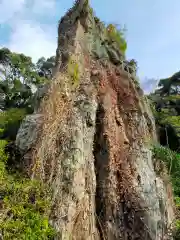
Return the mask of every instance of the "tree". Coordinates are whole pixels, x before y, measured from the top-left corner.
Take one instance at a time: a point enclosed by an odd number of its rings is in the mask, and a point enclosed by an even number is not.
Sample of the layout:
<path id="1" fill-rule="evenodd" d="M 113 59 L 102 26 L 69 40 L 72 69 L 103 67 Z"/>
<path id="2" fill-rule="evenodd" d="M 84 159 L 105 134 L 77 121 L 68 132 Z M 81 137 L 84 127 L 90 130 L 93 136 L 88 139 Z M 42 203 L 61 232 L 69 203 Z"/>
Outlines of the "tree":
<path id="1" fill-rule="evenodd" d="M 39 76 L 44 77 L 49 79 L 52 78 L 52 71 L 55 65 L 55 56 L 51 56 L 51 57 L 46 59 L 43 57 L 42 57 L 38 60 L 36 64 L 38 71 Z"/>
<path id="2" fill-rule="evenodd" d="M 151 100 L 152 105 L 157 127 L 160 144 L 165 147 L 158 147 L 154 149 L 156 154 L 155 158 L 165 163 L 167 168 L 168 168 L 173 188 L 174 192 L 174 198 L 177 212 L 176 231 L 173 235 L 173 239 L 180 239 L 180 214 L 179 216 L 180 208 L 180 188 L 179 186 L 180 172 L 180 115 L 180 71 L 174 74 L 170 77 L 160 80 L 158 86 L 160 87 L 154 93 L 149 96 Z"/>
<path id="3" fill-rule="evenodd" d="M 48 81 L 47 75 L 46 71 L 50 71 L 52 69 L 54 57 L 48 59 L 42 58 L 38 60 L 37 64 L 33 64 L 31 57 L 26 56 L 23 54 L 15 53 L 6 48 L 2 48 L 0 51 L 0 108 L 2 112 L 0 114 L 0 138 L 7 139 L 11 141 L 15 140 L 17 132 L 21 122 L 26 114 L 31 114 L 34 109 L 34 94 L 33 87 L 38 88 L 39 85 Z M 46 74 L 39 74 L 41 70 Z"/>
<path id="4" fill-rule="evenodd" d="M 44 83 L 47 79 L 39 74 L 39 68 L 38 64 L 33 64 L 31 57 L 26 56 L 23 54 L 15 53 L 6 48 L 2 48 L 0 51 L 0 97 L 1 95 L 0 101 L 0 105 L 2 110 L 13 108 L 27 108 L 28 112 L 32 112 L 33 108 L 33 102 L 32 98 L 33 94 L 32 88 L 33 86 L 37 87 L 39 84 Z M 44 69 L 47 65 L 45 60 L 40 68 Z"/>
<path id="5" fill-rule="evenodd" d="M 160 87 L 156 91 L 148 97 L 150 97 L 154 106 L 154 112 L 159 131 L 160 139 L 162 145 L 167 146 L 168 146 L 173 150 L 180 152 L 180 94 L 180 72 L 177 72 L 170 77 L 164 79 L 160 79 L 158 86 Z"/>
<path id="6" fill-rule="evenodd" d="M 43 80 L 38 75 L 36 70 L 36 66 L 32 61 L 31 57 L 26 56 L 23 54 L 14 53 L 10 51 L 10 50 L 6 48 L 2 48 L 1 50 L 0 48 L 0 54 L 1 74 L 1 80 L 7 80 L 11 82 L 15 80 L 21 80 L 22 83 L 27 84 L 33 84 L 31 83 L 37 84 L 41 82 Z"/>
<path id="7" fill-rule="evenodd" d="M 161 88 L 157 91 L 159 91 L 161 95 L 180 94 L 180 71 L 178 72 L 177 72 L 170 77 L 168 78 L 162 79 L 160 80 L 158 86 Z"/>

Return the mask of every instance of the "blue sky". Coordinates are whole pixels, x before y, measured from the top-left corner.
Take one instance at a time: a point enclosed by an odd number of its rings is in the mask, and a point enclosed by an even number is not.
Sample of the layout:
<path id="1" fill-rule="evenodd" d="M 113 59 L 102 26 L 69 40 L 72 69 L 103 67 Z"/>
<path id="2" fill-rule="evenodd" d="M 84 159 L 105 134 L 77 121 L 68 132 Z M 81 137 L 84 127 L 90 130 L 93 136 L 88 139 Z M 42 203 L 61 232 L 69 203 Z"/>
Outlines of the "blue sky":
<path id="1" fill-rule="evenodd" d="M 114 23 L 126 25 L 127 31 L 126 36 L 128 44 L 127 59 L 134 58 L 138 61 L 139 70 L 138 73 L 144 90 L 152 89 L 156 81 L 150 80 L 168 77 L 179 70 L 180 48 L 179 49 L 180 37 L 180 33 L 179 29 L 180 23 L 179 11 L 180 7 L 180 0 L 174 0 L 106 0 L 91 0 L 91 5 L 100 19 L 106 23 Z M 58 21 L 73 4 L 73 0 L 0 0 L 0 47 L 4 46 L 8 47 L 13 51 L 22 52 L 32 57 L 34 61 L 43 56 L 47 57 L 55 54 L 57 39 L 57 29 Z"/>

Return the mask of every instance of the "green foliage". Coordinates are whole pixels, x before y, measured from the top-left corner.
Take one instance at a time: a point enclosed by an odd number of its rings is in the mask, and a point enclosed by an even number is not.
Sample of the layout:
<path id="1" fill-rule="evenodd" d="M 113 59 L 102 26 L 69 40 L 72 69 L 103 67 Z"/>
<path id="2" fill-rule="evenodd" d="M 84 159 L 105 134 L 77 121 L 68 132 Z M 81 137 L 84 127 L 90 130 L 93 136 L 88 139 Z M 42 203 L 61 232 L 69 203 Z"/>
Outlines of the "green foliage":
<path id="1" fill-rule="evenodd" d="M 179 78 L 180 76 L 180 72 L 178 72 L 176 73 L 170 77 L 165 79 L 161 79 L 159 82 L 159 89 L 155 91 L 155 93 L 151 96 L 153 101 L 155 105 L 155 109 L 154 113 L 156 118 L 157 125 L 158 124 L 165 127 L 167 126 L 171 126 L 171 127 L 174 131 L 178 139 L 180 136 L 180 94 L 179 96 L 180 90 L 180 82 Z"/>
<path id="2" fill-rule="evenodd" d="M 176 134 L 177 138 L 180 137 L 180 116 L 176 114 L 176 110 L 167 106 L 166 108 L 161 108 L 161 110 L 157 112 L 155 108 L 152 109 L 157 123 L 160 124 L 162 124 L 160 125 L 165 127 L 163 128 L 167 128 L 167 126 L 170 126 Z M 172 141 L 174 141 L 169 135 L 168 137 L 169 141 L 171 141 L 170 145 L 172 145 Z"/>
<path id="3" fill-rule="evenodd" d="M 100 23 L 100 19 L 99 18 L 95 16 L 94 19 L 96 24 Z"/>
<path id="4" fill-rule="evenodd" d="M 4 48 L 0 49 L 0 53 L 1 59 L 0 59 L 2 66 L 3 71 L 3 75 L 1 76 L 2 80 L 14 81 L 12 80 L 17 79 L 19 79 L 21 76 L 23 81 L 24 82 L 28 83 L 33 81 L 32 80 L 33 75 L 31 77 L 31 73 L 33 74 L 34 72 L 35 65 L 32 63 L 31 58 L 26 56 L 23 54 L 19 54 L 11 52 L 7 49 Z"/>
<path id="5" fill-rule="evenodd" d="M 5 138 L 11 140 L 15 140 L 16 135 L 19 128 L 20 124 L 24 118 L 26 114 L 26 109 L 25 109 L 12 108 L 8 110 L 3 112 L 0 112 L 0 127 L 1 129 L 0 134 L 1 138 Z"/>
<path id="6" fill-rule="evenodd" d="M 176 223 L 176 232 L 174 238 L 174 240 L 179 240 L 180 238 L 180 220 L 177 220 Z"/>
<path id="7" fill-rule="evenodd" d="M 0 49 L 0 62 L 2 65 L 2 73 L 1 80 L 7 80 L 11 82 L 17 79 L 22 81 L 23 83 L 30 84 L 38 84 L 45 80 L 44 79 L 38 75 L 37 68 L 37 67 L 32 61 L 31 57 L 26 56 L 23 54 L 16 53 L 12 52 L 5 48 L 1 48 L 3 49 Z"/>
<path id="8" fill-rule="evenodd" d="M 5 155 L 4 148 L 6 144 L 6 141 L 0 141 L 0 194 L 2 199 L 0 203 L 0 229 L 3 239 L 10 239 L 39 240 L 52 239 L 55 235 L 55 230 L 50 226 L 48 216 L 48 212 L 51 206 L 50 205 L 51 193 L 50 189 L 39 181 L 23 178 L 17 174 L 13 175 L 9 175 L 6 171 L 5 167 L 7 160 L 7 156 Z"/>
<path id="9" fill-rule="evenodd" d="M 180 147 L 180 143 L 178 139 L 180 138 L 180 99 L 178 95 L 177 94 L 167 95 L 163 93 L 161 94 L 163 95 L 159 95 L 159 93 L 155 93 L 150 96 L 153 108 L 152 108 L 154 116 L 155 116 L 156 123 L 159 127 L 160 130 L 161 128 L 161 132 L 166 132 L 167 136 L 164 136 L 163 138 L 168 138 L 169 144 L 170 147 L 174 150 L 179 151 Z M 163 141 L 166 142 L 166 139 Z M 161 137 L 162 142 L 162 136 L 159 137 Z M 166 130 L 169 129 L 168 131 Z"/>
<path id="10" fill-rule="evenodd" d="M 177 178 L 179 177 L 180 179 L 180 154 L 179 154 L 176 152 L 171 150 L 167 147 L 159 146 L 154 146 L 153 151 L 155 158 L 160 160 L 164 162 L 166 165 L 170 175 L 171 175 L 172 179 L 172 180 L 175 184 Z M 180 194 L 180 186 L 179 188 L 179 192 L 176 191 L 177 194 Z"/>
<path id="11" fill-rule="evenodd" d="M 171 95 L 163 97 L 163 100 L 166 101 L 175 101 L 180 100 L 180 95 Z"/>
<path id="12" fill-rule="evenodd" d="M 180 127 L 180 116 L 166 116 L 166 117 L 163 122 L 169 124 L 176 130 L 177 136 L 179 136 L 180 138 L 180 132 L 178 130 Z"/>
<path id="13" fill-rule="evenodd" d="M 153 111 L 159 131 L 159 135 L 161 144 L 166 145 L 167 147 L 158 147 L 154 148 L 154 153 L 156 157 L 165 163 L 170 173 L 173 187 L 174 191 L 176 207 L 178 212 L 176 225 L 177 229 L 176 233 L 174 237 L 176 240 L 180 239 L 180 183 L 179 185 L 180 179 L 180 119 L 180 72 L 178 72 L 169 77 L 164 79 L 160 79 L 159 84 L 159 89 L 156 90 L 155 93 L 150 96 L 152 103 L 152 107 Z M 168 147 L 172 148 L 170 150 L 167 146 Z"/>
<path id="14" fill-rule="evenodd" d="M 68 73 L 71 79 L 71 82 L 74 88 L 76 88 L 79 84 L 80 79 L 80 75 L 79 66 L 77 62 L 71 58 L 70 59 L 68 63 Z"/>
<path id="15" fill-rule="evenodd" d="M 180 92 L 179 86 L 180 84 L 180 71 L 178 72 L 177 72 L 170 77 L 168 77 L 170 78 L 160 79 L 158 86 L 159 85 L 160 88 L 161 86 L 160 90 L 157 90 L 162 94 L 160 95 L 179 94 Z"/>
<path id="16" fill-rule="evenodd" d="M 5 165 L 8 159 L 8 156 L 4 153 L 4 149 L 7 144 L 7 141 L 5 140 L 0 140 L 0 185 L 2 186 L 4 178 L 5 178 Z"/>
<path id="17" fill-rule="evenodd" d="M 125 29 L 118 29 L 115 25 L 111 24 L 110 23 L 107 27 L 106 32 L 108 39 L 111 42 L 115 42 L 118 46 L 122 53 L 125 55 L 125 54 L 127 47 L 127 42 L 126 42 L 124 34 L 125 34 Z"/>
<path id="18" fill-rule="evenodd" d="M 45 58 L 40 58 L 36 64 L 33 63 L 31 58 L 22 54 L 12 52 L 6 48 L 1 48 L 0 51 L 0 92 L 2 97 L 2 94 L 4 98 L 3 101 L 1 99 L 0 107 L 4 110 L 11 108 L 26 108 L 30 114 L 32 113 L 34 108 L 33 99 L 33 90 L 31 89 L 38 87 L 38 85 L 47 82 L 52 76 L 52 69 L 55 64 L 55 56 L 51 57 L 46 60 Z"/>
<path id="19" fill-rule="evenodd" d="M 51 239 L 56 235 L 54 229 L 50 226 L 48 216 L 51 207 L 50 203 L 51 197 L 51 192 L 49 187 L 39 181 L 29 179 L 18 172 L 14 173 L 8 170 L 9 164 L 13 158 L 13 157 L 9 151 L 9 156 L 4 152 L 10 150 L 11 146 L 9 145 L 14 141 L 21 122 L 27 113 L 32 113 L 33 109 L 33 95 L 32 86 L 37 86 L 40 84 L 45 82 L 47 78 L 47 71 L 50 71 L 54 65 L 55 61 L 54 57 L 47 59 L 42 58 L 35 64 L 33 63 L 31 58 L 26 56 L 23 54 L 14 53 L 5 47 L 0 50 L 0 91 L 1 97 L 0 108 L 3 110 L 0 114 L 0 233 L 4 239 L 40 240 Z"/>
<path id="20" fill-rule="evenodd" d="M 166 147 L 160 146 L 154 146 L 153 151 L 156 161 L 160 161 L 164 162 L 168 170 L 169 175 L 170 173 L 171 181 L 173 186 L 175 197 L 174 197 L 176 205 L 177 210 L 179 213 L 180 209 L 180 187 L 179 183 L 180 177 L 180 154 L 176 153 L 178 152 L 173 151 Z M 180 239 L 180 215 L 178 214 L 177 213 L 176 230 L 174 238 L 175 239 L 177 240 Z"/>
<path id="21" fill-rule="evenodd" d="M 52 70 L 55 66 L 55 56 L 53 56 L 51 57 L 46 59 L 43 57 L 42 57 L 37 61 L 36 66 L 38 70 L 38 73 L 39 75 L 48 79 L 52 77 Z"/>
<path id="22" fill-rule="evenodd" d="M 162 111 L 158 112 L 154 109 L 154 115 L 158 121 L 159 123 L 164 124 L 168 123 L 169 122 L 165 119 L 169 116 L 170 112 L 170 109 L 166 108 L 161 108 L 161 110 Z"/>
<path id="23" fill-rule="evenodd" d="M 160 91 L 164 94 L 169 93 L 171 84 L 170 78 L 166 78 L 168 79 L 161 79 L 159 82 L 158 86 L 162 88 L 161 89 Z"/>
<path id="24" fill-rule="evenodd" d="M 92 17 L 94 15 L 94 11 L 93 8 L 89 7 L 89 12 L 91 15 Z"/>
<path id="25" fill-rule="evenodd" d="M 28 109 L 31 109 L 32 107 L 32 101 L 31 103 L 32 97 L 32 93 L 31 89 L 27 84 L 23 84 L 20 80 L 16 79 L 10 81 L 6 79 L 7 80 L 0 81 L 0 91 L 4 96 L 4 102 L 2 106 L 4 110 L 9 108 L 16 107 L 20 108 L 25 107 Z"/>
<path id="26" fill-rule="evenodd" d="M 134 59 L 132 59 L 128 62 L 128 66 L 132 68 L 134 70 L 132 71 L 136 73 L 137 72 L 138 64 L 136 60 Z"/>
<path id="27" fill-rule="evenodd" d="M 156 106 L 151 96 L 152 95 L 147 95 L 147 97 L 149 101 L 148 101 L 152 112 L 155 118 L 156 113 L 157 114 L 156 110 Z"/>

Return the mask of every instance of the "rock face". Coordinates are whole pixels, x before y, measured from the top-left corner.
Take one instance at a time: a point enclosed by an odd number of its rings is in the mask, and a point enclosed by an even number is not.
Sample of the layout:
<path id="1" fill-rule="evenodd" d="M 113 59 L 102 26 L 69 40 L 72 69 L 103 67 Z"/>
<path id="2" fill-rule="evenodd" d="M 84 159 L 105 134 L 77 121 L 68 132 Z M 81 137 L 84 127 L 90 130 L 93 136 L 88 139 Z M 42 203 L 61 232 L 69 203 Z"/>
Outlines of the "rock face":
<path id="1" fill-rule="evenodd" d="M 156 132 L 153 118 L 147 101 L 142 92 L 137 85 L 134 72 L 129 70 L 128 63 L 115 43 L 111 43 L 106 39 L 105 28 L 94 16 L 86 0 L 77 2 L 74 6 L 60 21 L 58 32 L 59 36 L 56 60 L 56 73 L 48 93 L 48 97 L 41 102 L 38 113 L 30 119 L 35 120 L 37 114 L 43 115 L 43 121 L 40 127 L 37 123 L 30 138 L 28 138 L 32 124 L 23 124 L 17 137 L 16 144 L 22 149 L 31 150 L 32 146 L 32 135 L 34 140 L 30 163 L 35 166 L 37 159 L 41 166 L 30 173 L 34 176 L 39 176 L 53 187 L 54 195 L 50 217 L 52 223 L 58 232 L 57 239 L 74 239 L 78 240 L 95 239 L 106 239 L 110 240 L 123 239 L 142 239 L 151 240 L 172 239 L 168 235 L 168 229 L 174 219 L 173 206 L 171 188 L 162 177 L 156 174 L 154 167 L 154 161 L 150 147 L 151 141 L 156 141 Z M 69 70 L 69 64 L 72 59 L 74 64 L 73 72 Z M 39 131 L 41 133 L 38 139 L 34 131 Z"/>
<path id="2" fill-rule="evenodd" d="M 39 127 L 42 123 L 42 115 L 40 114 L 36 114 L 32 115 L 29 115 L 24 119 L 22 124 L 21 124 L 20 128 L 16 137 L 16 144 L 19 148 L 20 152 L 23 154 L 27 152 L 28 150 L 32 148 L 33 144 L 37 141 L 38 135 L 38 131 Z"/>

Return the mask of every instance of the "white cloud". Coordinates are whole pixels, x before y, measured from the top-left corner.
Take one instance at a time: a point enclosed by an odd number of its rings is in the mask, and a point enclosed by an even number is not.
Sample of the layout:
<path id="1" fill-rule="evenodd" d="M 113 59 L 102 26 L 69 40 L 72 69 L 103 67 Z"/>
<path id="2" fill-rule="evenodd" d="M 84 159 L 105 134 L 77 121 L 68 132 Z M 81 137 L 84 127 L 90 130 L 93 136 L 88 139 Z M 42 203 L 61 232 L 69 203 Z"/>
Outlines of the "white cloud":
<path id="1" fill-rule="evenodd" d="M 10 0 L 0 0 L 0 23 L 3 28 L 5 23 L 8 24 L 11 29 L 8 42 L 2 45 L 8 47 L 11 51 L 20 52 L 32 57 L 33 61 L 35 62 L 42 56 L 47 57 L 55 55 L 57 43 L 56 42 L 56 24 L 50 24 L 52 25 L 45 24 L 41 24 L 38 20 L 39 16 L 40 17 L 52 16 L 55 12 L 56 6 L 56 0 L 13 0 L 9 3 Z"/>
<path id="2" fill-rule="evenodd" d="M 0 0 L 0 24 L 2 24 L 8 21 L 18 12 L 22 10 L 26 3 L 26 0 L 11 0 L 11 2 L 7 0 Z"/>
<path id="3" fill-rule="evenodd" d="M 142 88 L 146 94 L 151 92 L 155 92 L 153 91 L 157 88 L 159 80 L 160 79 L 149 78 L 145 78 L 141 80 L 140 84 Z"/>
<path id="4" fill-rule="evenodd" d="M 56 6 L 56 0 L 35 0 L 33 1 L 33 5 L 32 9 L 33 13 L 38 14 L 44 14 L 47 10 L 49 15 L 51 12 L 52 14 L 54 13 L 49 11 L 54 11 Z"/>
<path id="5" fill-rule="evenodd" d="M 32 57 L 33 61 L 36 62 L 41 56 L 48 57 L 54 55 L 55 55 L 56 47 L 57 43 L 56 42 L 56 35 L 51 30 L 48 26 L 43 25 L 43 29 L 41 25 L 34 21 L 26 21 L 22 20 L 24 21 L 17 22 L 13 29 L 8 46 L 10 50 L 17 52 L 21 52 L 27 55 Z"/>

